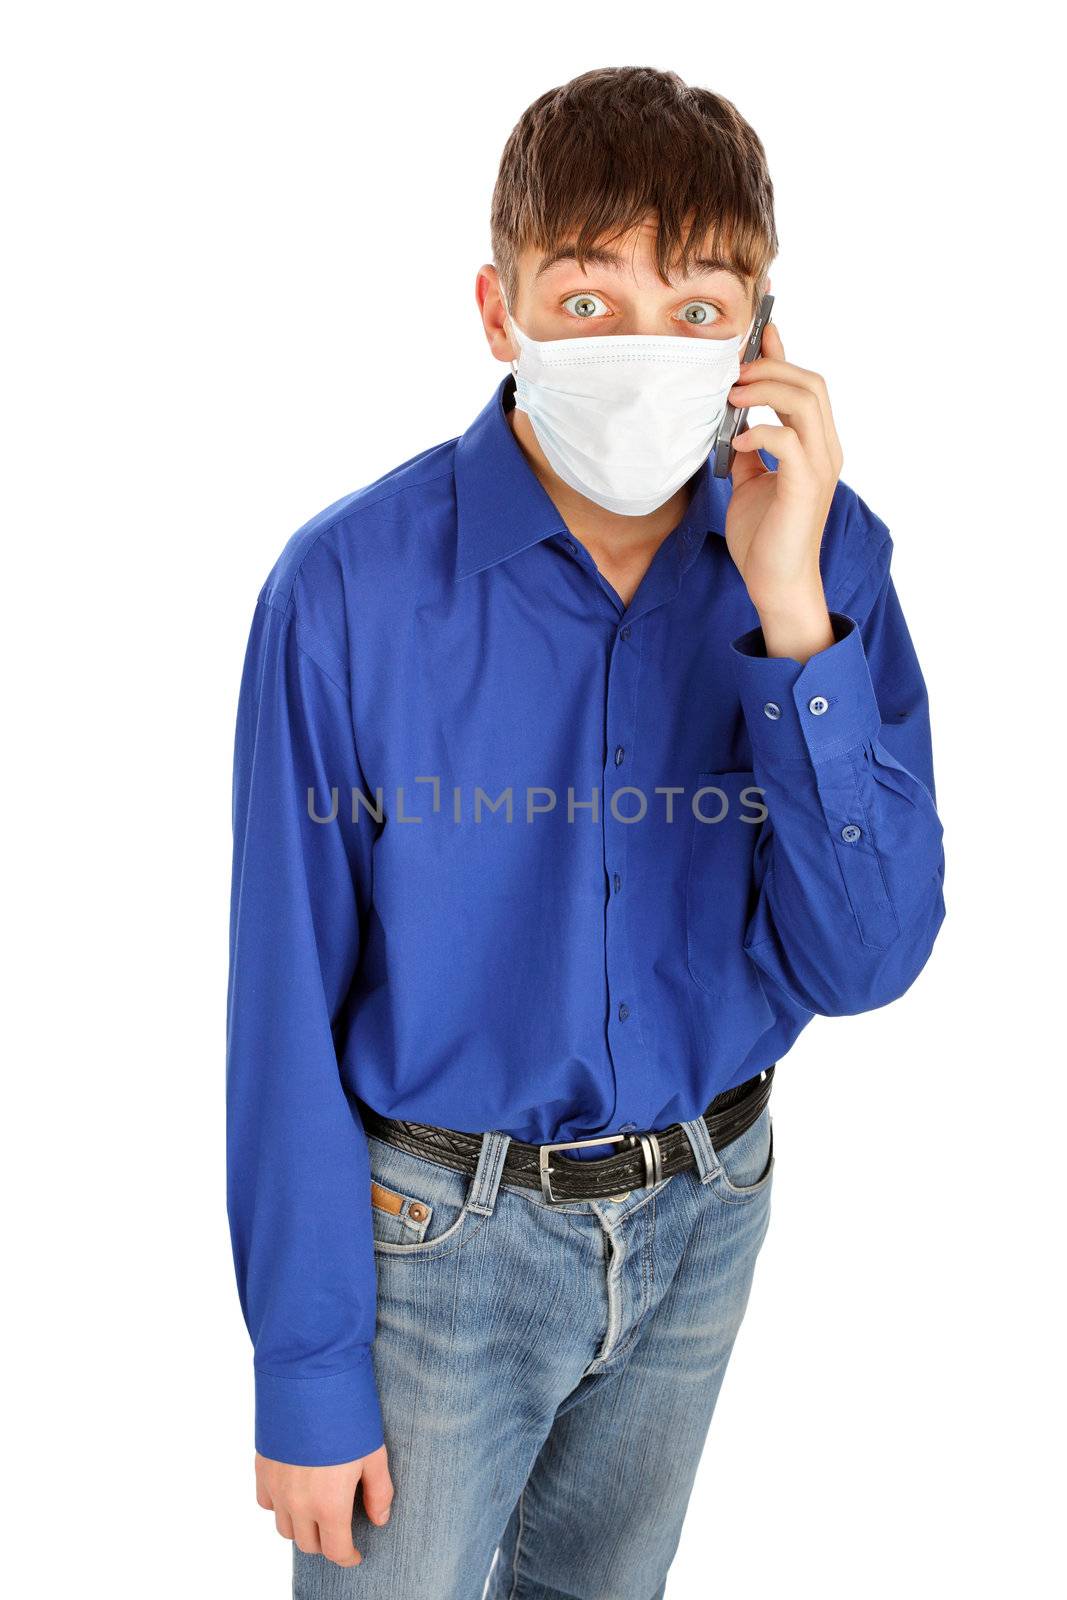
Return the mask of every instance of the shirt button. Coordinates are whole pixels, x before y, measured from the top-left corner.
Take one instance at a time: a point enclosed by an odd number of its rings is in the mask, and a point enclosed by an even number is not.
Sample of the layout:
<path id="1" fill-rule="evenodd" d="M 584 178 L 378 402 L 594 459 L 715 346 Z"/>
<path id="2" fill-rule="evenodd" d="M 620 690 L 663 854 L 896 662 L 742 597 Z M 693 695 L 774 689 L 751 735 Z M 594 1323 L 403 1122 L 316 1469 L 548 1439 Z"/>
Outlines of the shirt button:
<path id="1" fill-rule="evenodd" d="M 856 825 L 851 823 L 842 828 L 841 833 L 841 837 L 845 842 L 852 843 L 857 841 L 861 836 L 861 829 Z"/>
<path id="2" fill-rule="evenodd" d="M 624 641 L 629 640 L 631 633 L 631 628 L 627 625 L 620 631 L 620 638 Z"/>
<path id="3" fill-rule="evenodd" d="M 619 1021 L 624 1021 L 628 1019 L 630 1012 L 628 1005 L 625 1003 L 620 1003 L 618 1010 Z"/>
<path id="4" fill-rule="evenodd" d="M 770 719 L 775 720 L 781 717 L 781 708 L 777 703 L 769 701 L 764 704 L 763 708 L 764 714 Z"/>
<path id="5" fill-rule="evenodd" d="M 614 753 L 614 762 L 617 767 L 621 765 L 624 759 L 625 753 L 624 747 L 620 745 L 616 749 Z"/>
<path id="6" fill-rule="evenodd" d="M 565 541 L 565 547 L 570 553 L 575 554 L 577 553 L 577 546 L 573 541 L 569 539 Z"/>
<path id="7" fill-rule="evenodd" d="M 616 893 L 620 892 L 622 882 L 620 874 L 616 872 L 613 877 L 613 888 Z"/>
<path id="8" fill-rule="evenodd" d="M 817 695 L 808 701 L 808 709 L 814 715 L 820 715 L 826 712 L 829 706 L 828 700 L 821 695 Z"/>

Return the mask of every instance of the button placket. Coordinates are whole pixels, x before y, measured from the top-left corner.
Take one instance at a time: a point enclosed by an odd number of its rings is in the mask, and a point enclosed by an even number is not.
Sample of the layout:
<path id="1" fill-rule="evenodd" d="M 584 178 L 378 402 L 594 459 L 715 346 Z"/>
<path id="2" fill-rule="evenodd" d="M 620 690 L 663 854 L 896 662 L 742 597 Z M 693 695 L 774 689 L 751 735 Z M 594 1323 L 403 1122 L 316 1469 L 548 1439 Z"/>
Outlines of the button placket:
<path id="1" fill-rule="evenodd" d="M 641 659 L 640 632 L 630 619 L 619 624 L 610 648 L 605 725 L 608 735 L 604 757 L 604 785 L 601 811 L 607 895 L 605 905 L 605 973 L 607 981 L 607 1045 L 615 1074 L 617 1096 L 623 1094 L 625 1082 L 640 1075 L 642 1045 L 626 904 L 620 892 L 626 879 L 630 828 L 641 828 L 642 822 L 619 821 L 639 810 L 636 795 L 622 794 L 616 816 L 614 802 L 617 791 L 636 785 L 634 762 L 637 711 L 636 698 Z"/>

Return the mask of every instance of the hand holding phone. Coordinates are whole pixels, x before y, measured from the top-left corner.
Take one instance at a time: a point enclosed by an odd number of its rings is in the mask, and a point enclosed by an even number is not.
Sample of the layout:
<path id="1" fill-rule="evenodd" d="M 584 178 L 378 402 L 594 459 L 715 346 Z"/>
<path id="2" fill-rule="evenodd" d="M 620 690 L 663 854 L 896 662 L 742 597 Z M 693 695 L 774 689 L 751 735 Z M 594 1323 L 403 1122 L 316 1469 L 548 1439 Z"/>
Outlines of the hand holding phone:
<path id="1" fill-rule="evenodd" d="M 714 476 L 721 478 L 728 477 L 733 467 L 735 454 L 733 442 L 737 434 L 746 424 L 748 407 L 737 408 L 728 402 L 714 446 Z M 771 294 L 765 294 L 761 299 L 743 359 L 746 363 L 757 358 L 761 353 L 763 333 L 769 319 L 775 296 Z"/>

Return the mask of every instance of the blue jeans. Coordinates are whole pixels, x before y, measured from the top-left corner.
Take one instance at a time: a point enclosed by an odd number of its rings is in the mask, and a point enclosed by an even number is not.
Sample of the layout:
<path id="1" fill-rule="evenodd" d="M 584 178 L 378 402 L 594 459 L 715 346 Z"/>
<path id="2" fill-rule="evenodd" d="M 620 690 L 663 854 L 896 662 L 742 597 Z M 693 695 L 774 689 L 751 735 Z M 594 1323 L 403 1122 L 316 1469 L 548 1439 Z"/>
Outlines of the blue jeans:
<path id="1" fill-rule="evenodd" d="M 769 1105 L 748 1131 L 716 1152 L 699 1117 L 685 1125 L 698 1165 L 620 1199 L 546 1204 L 540 1192 L 499 1182 L 509 1136 L 485 1134 L 476 1175 L 462 1174 L 369 1137 L 372 1176 L 388 1194 L 374 1193 L 378 1313 L 374 1357 L 395 1499 L 385 1527 L 370 1524 L 357 1497 L 353 1532 L 363 1563 L 347 1569 L 293 1547 L 294 1600 L 662 1600 L 720 1385 L 745 1310 L 758 1254 L 768 1226 L 774 1157 Z"/>

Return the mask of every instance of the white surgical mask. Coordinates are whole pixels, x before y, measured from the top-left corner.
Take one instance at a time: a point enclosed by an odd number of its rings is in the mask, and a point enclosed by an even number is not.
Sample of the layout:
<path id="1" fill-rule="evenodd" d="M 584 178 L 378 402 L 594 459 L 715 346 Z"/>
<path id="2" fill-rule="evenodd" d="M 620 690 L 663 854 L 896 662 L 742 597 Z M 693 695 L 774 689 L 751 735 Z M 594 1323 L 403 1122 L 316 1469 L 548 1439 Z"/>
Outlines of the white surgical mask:
<path id="1" fill-rule="evenodd" d="M 665 503 L 709 457 L 726 408 L 728 392 L 739 376 L 741 352 L 752 330 L 728 339 L 665 335 L 597 335 L 537 341 L 529 337 L 510 319 L 521 353 L 511 365 L 516 378 L 515 407 L 526 413 L 549 464 L 565 483 L 613 513 L 634 516 L 646 515 Z"/>

